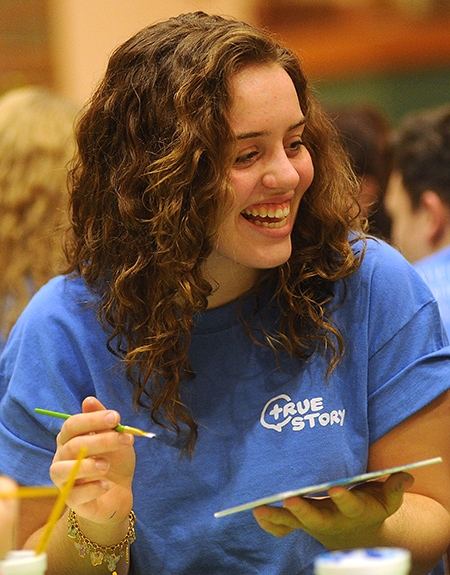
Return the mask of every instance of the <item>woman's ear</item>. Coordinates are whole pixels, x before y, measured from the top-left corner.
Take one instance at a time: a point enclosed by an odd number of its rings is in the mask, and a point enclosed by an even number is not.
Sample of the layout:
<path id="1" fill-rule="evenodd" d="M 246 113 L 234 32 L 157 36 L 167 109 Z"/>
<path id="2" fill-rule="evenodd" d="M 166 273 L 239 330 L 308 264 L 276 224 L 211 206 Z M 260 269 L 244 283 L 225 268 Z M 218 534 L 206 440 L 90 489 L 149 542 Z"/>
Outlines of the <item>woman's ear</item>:
<path id="1" fill-rule="evenodd" d="M 440 245 L 443 241 L 447 242 L 446 237 L 450 232 L 450 207 L 442 199 L 438 193 L 433 190 L 427 190 L 421 194 L 420 203 L 420 208 L 423 212 L 425 216 L 424 221 L 426 228 L 426 237 L 429 243 L 437 249 L 439 249 Z"/>

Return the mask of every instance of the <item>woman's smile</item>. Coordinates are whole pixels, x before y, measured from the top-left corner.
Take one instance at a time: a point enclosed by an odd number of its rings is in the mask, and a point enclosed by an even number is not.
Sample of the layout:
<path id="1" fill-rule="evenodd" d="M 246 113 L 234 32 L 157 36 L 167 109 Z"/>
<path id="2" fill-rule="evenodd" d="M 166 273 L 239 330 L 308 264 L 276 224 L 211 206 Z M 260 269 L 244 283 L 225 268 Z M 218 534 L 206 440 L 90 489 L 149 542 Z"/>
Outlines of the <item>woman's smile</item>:
<path id="1" fill-rule="evenodd" d="M 270 228 L 282 228 L 287 224 L 290 211 L 290 202 L 283 202 L 285 203 L 269 204 L 256 204 L 245 209 L 241 214 L 247 221 L 255 225 Z"/>

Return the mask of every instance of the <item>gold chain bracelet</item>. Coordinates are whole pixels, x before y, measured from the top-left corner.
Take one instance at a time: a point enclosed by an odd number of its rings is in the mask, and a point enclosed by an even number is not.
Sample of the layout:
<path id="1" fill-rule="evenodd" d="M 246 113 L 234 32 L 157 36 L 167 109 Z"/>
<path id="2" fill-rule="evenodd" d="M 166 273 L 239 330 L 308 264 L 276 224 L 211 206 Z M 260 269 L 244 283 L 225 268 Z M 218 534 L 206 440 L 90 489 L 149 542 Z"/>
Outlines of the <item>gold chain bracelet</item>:
<path id="1" fill-rule="evenodd" d="M 136 514 L 131 510 L 129 517 L 129 525 L 127 533 L 124 539 L 118 543 L 110 546 L 103 546 L 93 542 L 84 535 L 79 527 L 76 514 L 73 510 L 70 510 L 68 517 L 68 536 L 74 540 L 74 544 L 81 558 L 89 556 L 92 565 L 95 566 L 101 565 L 105 560 L 108 569 L 113 575 L 117 575 L 116 568 L 117 564 L 121 558 L 125 556 L 127 564 L 129 562 L 129 547 L 136 539 L 134 526 L 136 521 Z"/>

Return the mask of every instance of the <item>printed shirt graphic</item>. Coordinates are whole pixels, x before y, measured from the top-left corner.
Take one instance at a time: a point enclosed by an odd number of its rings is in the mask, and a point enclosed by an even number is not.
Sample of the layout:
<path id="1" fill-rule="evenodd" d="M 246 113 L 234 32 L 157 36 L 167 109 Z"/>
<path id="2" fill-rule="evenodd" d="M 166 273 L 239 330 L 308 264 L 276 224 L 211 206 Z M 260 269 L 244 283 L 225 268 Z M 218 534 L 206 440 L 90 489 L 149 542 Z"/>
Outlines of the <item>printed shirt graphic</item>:
<path id="1" fill-rule="evenodd" d="M 313 428 L 317 425 L 324 427 L 330 425 L 344 425 L 345 409 L 324 411 L 324 406 L 323 397 L 315 397 L 311 399 L 306 398 L 302 401 L 294 402 L 287 394 L 282 394 L 270 400 L 264 407 L 260 420 L 261 424 L 265 427 L 271 429 L 281 432 L 284 426 L 288 425 L 292 426 L 293 431 L 300 431 L 306 428 Z"/>

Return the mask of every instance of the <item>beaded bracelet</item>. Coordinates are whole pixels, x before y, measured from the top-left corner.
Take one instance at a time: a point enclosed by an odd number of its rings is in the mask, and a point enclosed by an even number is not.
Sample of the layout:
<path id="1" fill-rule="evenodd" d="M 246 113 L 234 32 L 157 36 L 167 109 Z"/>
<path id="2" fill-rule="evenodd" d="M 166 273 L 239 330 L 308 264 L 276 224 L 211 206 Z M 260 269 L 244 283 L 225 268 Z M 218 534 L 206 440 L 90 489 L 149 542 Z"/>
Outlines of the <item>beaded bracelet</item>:
<path id="1" fill-rule="evenodd" d="M 126 562 L 129 563 L 129 547 L 136 539 L 134 526 L 136 521 L 136 514 L 131 510 L 129 517 L 129 527 L 124 539 L 115 545 L 107 546 L 102 546 L 88 539 L 80 530 L 76 515 L 74 511 L 70 510 L 68 517 L 68 536 L 74 540 L 74 544 L 79 554 L 83 558 L 88 555 L 93 566 L 101 565 L 105 560 L 108 569 L 113 575 L 117 575 L 116 568 L 118 561 L 125 556 Z"/>

